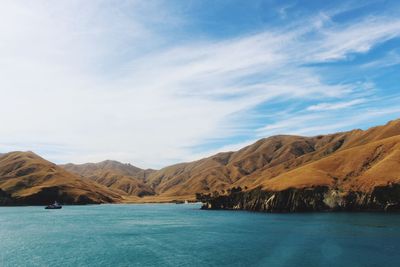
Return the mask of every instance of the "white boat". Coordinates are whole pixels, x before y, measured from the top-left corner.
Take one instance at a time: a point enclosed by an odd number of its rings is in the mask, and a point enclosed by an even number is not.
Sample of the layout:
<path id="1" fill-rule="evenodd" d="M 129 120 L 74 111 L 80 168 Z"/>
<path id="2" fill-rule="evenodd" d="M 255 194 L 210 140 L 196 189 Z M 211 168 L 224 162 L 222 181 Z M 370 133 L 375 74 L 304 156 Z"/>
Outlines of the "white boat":
<path id="1" fill-rule="evenodd" d="M 55 200 L 54 204 L 49 205 L 44 208 L 46 209 L 60 209 L 63 207 L 56 201 Z"/>

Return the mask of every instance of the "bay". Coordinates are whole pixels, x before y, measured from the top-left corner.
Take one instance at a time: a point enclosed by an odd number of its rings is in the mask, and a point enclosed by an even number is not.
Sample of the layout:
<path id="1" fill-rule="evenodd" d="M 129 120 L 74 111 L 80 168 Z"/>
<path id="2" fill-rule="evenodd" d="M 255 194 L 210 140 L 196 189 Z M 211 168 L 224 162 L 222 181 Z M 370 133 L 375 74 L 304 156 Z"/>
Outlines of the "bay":
<path id="1" fill-rule="evenodd" d="M 46 210 L 41 207 L 0 207 L 0 266 L 298 266 L 303 267 L 324 266 L 399 266 L 400 258 L 400 214 L 380 213 L 316 213 L 270 214 L 236 211 L 210 211 L 200 210 L 198 204 L 181 205 L 171 204 L 132 204 L 128 205 L 107 205 L 65 206 L 60 210 Z"/>

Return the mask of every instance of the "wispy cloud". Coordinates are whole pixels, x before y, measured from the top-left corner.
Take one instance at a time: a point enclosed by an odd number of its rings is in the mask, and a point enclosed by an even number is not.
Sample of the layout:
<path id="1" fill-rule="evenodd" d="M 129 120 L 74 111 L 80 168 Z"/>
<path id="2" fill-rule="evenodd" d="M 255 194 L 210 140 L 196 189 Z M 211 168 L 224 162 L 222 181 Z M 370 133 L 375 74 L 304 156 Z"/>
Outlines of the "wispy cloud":
<path id="1" fill-rule="evenodd" d="M 319 61 L 325 61 L 341 59 L 352 53 L 364 53 L 370 50 L 374 46 L 396 37 L 400 36 L 400 22 L 397 18 L 377 17 L 369 17 L 359 22 L 344 26 L 340 25 L 320 29 L 320 40 L 314 48 L 312 52 L 312 57 Z"/>
<path id="2" fill-rule="evenodd" d="M 347 108 L 356 105 L 363 103 L 367 101 L 366 99 L 355 99 L 350 101 L 344 102 L 325 103 L 321 103 L 314 105 L 308 107 L 307 110 L 312 111 L 319 111 L 334 110 Z"/>
<path id="3" fill-rule="evenodd" d="M 378 98 L 374 99 L 367 105 L 362 105 L 361 107 L 347 106 L 348 109 L 342 113 L 341 108 L 329 109 L 319 109 L 310 111 L 302 110 L 293 112 L 289 111 L 281 115 L 279 121 L 271 123 L 263 127 L 257 129 L 258 136 L 268 136 L 285 133 L 285 134 L 302 135 L 313 136 L 311 135 L 325 134 L 334 132 L 351 130 L 354 128 L 359 128 L 358 125 L 366 125 L 369 127 L 384 123 L 392 118 L 397 118 L 400 114 L 400 109 L 397 104 L 400 99 L 400 96 L 391 96 L 390 99 L 384 99 Z"/>
<path id="4" fill-rule="evenodd" d="M 335 24 L 328 15 L 311 17 L 283 28 L 278 27 L 228 39 L 201 38 L 173 39 L 186 19 L 169 15 L 174 12 L 163 2 L 148 4 L 137 1 L 120 2 L 115 6 L 102 1 L 59 1 L 51 3 L 43 1 L 31 5 L 21 1 L 3 1 L 0 10 L 0 93 L 2 97 L 0 124 L 4 126 L 0 132 L 0 150 L 33 149 L 58 162 L 72 161 L 76 162 L 95 161 L 109 158 L 130 162 L 146 167 L 158 167 L 178 161 L 193 159 L 195 154 L 192 148 L 214 138 L 229 138 L 248 126 L 248 121 L 268 115 L 256 111 L 260 106 L 285 105 L 309 101 L 322 103 L 305 107 L 306 115 L 296 110 L 285 115 L 276 114 L 276 122 L 265 121 L 266 127 L 251 128 L 248 140 L 266 135 L 292 132 L 293 127 L 301 127 L 297 132 L 308 133 L 322 128 L 335 130 L 341 125 L 331 126 L 328 119 L 335 115 L 312 113 L 316 111 L 334 111 L 369 102 L 365 99 L 356 99 L 361 84 L 328 81 L 317 67 L 309 67 L 308 64 L 345 59 L 350 53 L 365 53 L 378 44 L 400 35 L 400 18 L 368 17 L 349 23 Z M 205 151 L 202 155 L 221 149 L 238 147 L 234 144 Z M 36 144 L 48 144 L 42 151 Z M 353 118 L 348 118 L 347 126 Z"/>

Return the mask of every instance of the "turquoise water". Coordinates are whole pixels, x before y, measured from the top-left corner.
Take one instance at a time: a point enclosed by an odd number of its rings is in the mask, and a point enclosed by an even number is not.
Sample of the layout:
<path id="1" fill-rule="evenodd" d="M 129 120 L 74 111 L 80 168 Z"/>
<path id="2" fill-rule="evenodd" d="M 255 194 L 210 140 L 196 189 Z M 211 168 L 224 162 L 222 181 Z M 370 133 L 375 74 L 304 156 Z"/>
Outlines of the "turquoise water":
<path id="1" fill-rule="evenodd" d="M 139 205 L 66 206 L 61 210 L 45 210 L 41 207 L 0 207 L 0 266 L 301 266 L 307 267 L 318 266 L 400 266 L 400 215 L 379 213 L 321 213 L 299 214 L 268 214 L 227 211 L 199 211 L 199 205 L 148 204 Z"/>

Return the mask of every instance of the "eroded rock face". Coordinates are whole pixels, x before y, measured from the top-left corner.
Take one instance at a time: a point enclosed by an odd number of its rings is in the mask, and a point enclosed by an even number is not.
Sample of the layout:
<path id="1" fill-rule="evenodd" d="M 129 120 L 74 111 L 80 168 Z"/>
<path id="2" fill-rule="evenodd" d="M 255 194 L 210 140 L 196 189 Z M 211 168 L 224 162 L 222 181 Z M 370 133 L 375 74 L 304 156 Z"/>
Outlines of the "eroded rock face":
<path id="1" fill-rule="evenodd" d="M 328 187 L 324 186 L 319 186 L 310 188 L 296 189 L 292 188 L 281 191 L 266 191 L 258 188 L 250 191 L 232 190 L 231 194 L 219 196 L 204 195 L 198 194 L 197 199 L 203 203 L 202 209 L 217 209 L 240 210 L 258 211 L 267 212 L 296 212 L 319 211 L 400 211 L 400 184 L 391 184 L 386 186 L 375 187 L 372 192 L 357 192 L 353 191 L 347 192 L 339 192 Z"/>
<path id="2" fill-rule="evenodd" d="M 0 205 L 12 205 L 14 202 L 11 196 L 7 193 L 1 189 L 0 190 Z"/>

